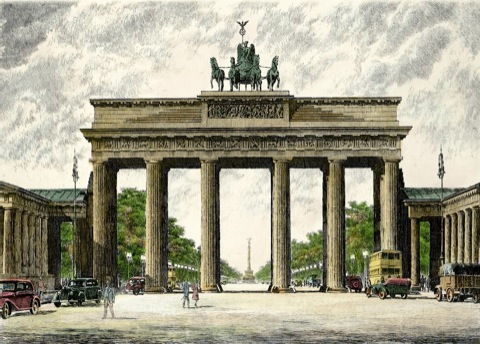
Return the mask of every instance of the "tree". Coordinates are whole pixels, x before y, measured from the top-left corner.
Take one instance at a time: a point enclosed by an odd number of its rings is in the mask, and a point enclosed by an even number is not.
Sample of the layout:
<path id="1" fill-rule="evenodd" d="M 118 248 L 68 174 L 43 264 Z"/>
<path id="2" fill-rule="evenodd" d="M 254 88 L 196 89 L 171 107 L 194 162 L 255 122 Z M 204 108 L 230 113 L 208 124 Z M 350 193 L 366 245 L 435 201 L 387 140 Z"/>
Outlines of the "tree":
<path id="1" fill-rule="evenodd" d="M 373 250 L 374 241 L 373 236 L 373 207 L 364 202 L 359 203 L 352 201 L 346 209 L 346 269 L 349 274 L 358 274 L 364 272 L 364 264 L 363 251 L 365 250 L 372 254 Z M 353 255 L 354 259 L 350 259 Z"/>
<path id="2" fill-rule="evenodd" d="M 423 275 L 427 276 L 429 275 L 430 261 L 430 227 L 428 222 L 420 222 L 420 270 Z"/>
<path id="3" fill-rule="evenodd" d="M 63 222 L 60 227 L 61 254 L 61 278 L 72 278 L 72 247 L 73 231 L 73 227 L 72 223 L 68 222 Z"/>
<path id="4" fill-rule="evenodd" d="M 255 277 L 257 281 L 261 281 L 265 282 L 268 281 L 268 283 L 271 279 L 271 261 L 268 261 L 266 264 L 261 267 L 260 267 L 259 271 L 255 273 Z"/>

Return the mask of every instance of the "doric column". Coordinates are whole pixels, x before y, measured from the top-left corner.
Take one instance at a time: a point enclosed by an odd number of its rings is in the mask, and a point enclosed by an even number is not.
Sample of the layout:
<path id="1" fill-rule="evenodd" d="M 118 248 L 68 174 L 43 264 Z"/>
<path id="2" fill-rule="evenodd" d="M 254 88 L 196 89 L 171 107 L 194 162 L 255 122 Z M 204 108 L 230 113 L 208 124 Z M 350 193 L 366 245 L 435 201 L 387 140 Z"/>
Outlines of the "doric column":
<path id="1" fill-rule="evenodd" d="M 374 247 L 373 251 L 376 252 L 381 249 L 381 195 L 380 197 L 381 190 L 380 186 L 382 177 L 382 168 L 379 166 L 377 166 L 371 170 L 373 170 L 373 218 L 374 232 L 373 230 Z"/>
<path id="2" fill-rule="evenodd" d="M 48 216 L 44 215 L 41 219 L 41 271 L 41 275 L 43 276 L 47 276 L 48 274 Z"/>
<path id="3" fill-rule="evenodd" d="M 218 251 L 220 250 L 218 237 L 219 233 L 219 182 L 218 184 L 219 175 L 216 160 L 202 160 L 201 163 L 201 251 L 201 287 L 203 291 L 216 291 L 219 284 L 220 284 L 219 275 L 220 264 Z"/>
<path id="4" fill-rule="evenodd" d="M 13 228 L 14 216 L 14 212 L 12 208 L 4 208 L 4 222 L 3 229 L 4 227 L 3 238 L 3 274 L 12 274 L 14 267 L 14 255 L 13 246 L 14 240 L 13 236 L 14 236 Z"/>
<path id="5" fill-rule="evenodd" d="M 444 255 L 445 263 L 450 263 L 451 247 L 451 218 L 448 214 L 444 218 Z"/>
<path id="6" fill-rule="evenodd" d="M 41 275 L 42 263 L 42 232 L 41 234 L 42 226 L 42 217 L 41 215 L 37 215 L 36 219 L 35 234 L 35 240 L 34 244 L 35 252 L 35 271 L 34 275 L 36 276 L 40 276 Z"/>
<path id="7" fill-rule="evenodd" d="M 28 276 L 32 277 L 33 276 L 35 275 L 35 258 L 36 260 L 35 253 L 35 243 L 36 225 L 37 223 L 36 218 L 36 214 L 30 213 L 29 218 L 29 228 L 28 233 L 29 231 L 28 244 Z"/>
<path id="8" fill-rule="evenodd" d="M 328 237 L 327 248 L 328 262 L 327 283 L 328 291 L 345 291 L 344 284 L 344 276 L 343 274 L 345 262 L 345 254 L 344 249 L 345 245 L 344 238 L 344 213 L 344 173 L 343 160 L 336 160 L 329 160 L 329 169 L 327 197 L 327 207 Z"/>
<path id="9" fill-rule="evenodd" d="M 147 279 L 146 292 L 160 292 L 165 291 L 168 283 L 168 254 L 167 250 L 168 238 L 168 171 L 164 166 L 163 161 L 146 161 L 146 190 L 147 194 L 146 199 L 146 275 Z"/>
<path id="10" fill-rule="evenodd" d="M 290 284 L 290 197 L 289 160 L 274 160 L 273 185 L 272 194 L 273 192 L 273 235 L 272 239 L 273 245 L 273 251 L 272 255 L 273 259 L 272 265 L 273 269 L 273 286 L 280 292 L 287 292 Z"/>
<path id="11" fill-rule="evenodd" d="M 14 270 L 16 275 L 18 276 L 22 274 L 22 210 L 16 209 L 15 213 L 14 228 L 13 233 L 14 231 L 14 240 L 15 260 L 15 268 Z"/>
<path id="12" fill-rule="evenodd" d="M 398 161 L 385 160 L 384 165 L 384 180 L 381 184 L 381 188 L 383 185 L 383 200 L 382 205 L 383 209 L 382 214 L 382 220 L 381 243 L 382 249 L 386 249 L 397 250 L 397 206 L 398 198 L 397 200 L 398 166 Z"/>
<path id="13" fill-rule="evenodd" d="M 114 285 L 118 285 L 117 278 L 118 273 L 117 264 L 117 185 L 117 168 L 111 164 L 106 164 L 106 173 L 105 202 L 106 220 L 105 243 L 105 272 L 106 276 Z"/>
<path id="14" fill-rule="evenodd" d="M 479 245 L 480 237 L 479 239 L 480 233 L 480 208 L 478 207 L 473 207 L 472 210 L 471 225 L 472 223 L 472 262 L 475 263 L 480 263 L 480 256 Z"/>
<path id="15" fill-rule="evenodd" d="M 107 229 L 107 178 L 106 163 L 103 161 L 93 161 L 93 242 L 94 246 L 93 253 L 93 270 L 94 276 L 98 281 L 101 286 L 104 286 L 106 281 L 106 261 L 105 257 L 106 241 L 107 237 L 106 233 Z"/>
<path id="16" fill-rule="evenodd" d="M 328 199 L 328 191 L 327 193 L 328 185 L 328 166 L 322 170 L 323 174 L 322 193 L 322 210 L 323 232 L 323 260 L 322 275 L 323 287 L 328 285 L 327 281 L 328 261 L 327 243 L 328 241 L 328 215 L 327 217 L 328 209 L 327 205 Z"/>
<path id="17" fill-rule="evenodd" d="M 464 261 L 464 239 L 465 235 L 464 218 L 464 212 L 460 210 L 457 214 L 457 232 L 458 236 L 457 241 L 457 262 L 459 263 L 463 263 Z"/>
<path id="18" fill-rule="evenodd" d="M 410 218 L 411 224 L 410 226 L 411 230 L 411 281 L 413 286 L 418 286 L 420 279 L 420 249 L 419 226 L 419 221 L 415 218 Z"/>
<path id="19" fill-rule="evenodd" d="M 465 214 L 464 226 L 465 230 L 464 254 L 464 262 L 467 263 L 472 263 L 472 236 L 471 215 L 471 209 L 466 209 L 464 214 Z"/>
<path id="20" fill-rule="evenodd" d="M 21 232 L 22 240 L 21 238 L 22 244 L 22 263 L 21 261 L 22 267 L 22 274 L 24 275 L 28 275 L 29 271 L 29 218 L 30 214 L 26 211 L 24 211 L 22 215 L 22 234 Z"/>
<path id="21" fill-rule="evenodd" d="M 0 273 L 3 273 L 3 254 L 4 236 L 4 210 L 1 206 L 0 209 Z"/>
<path id="22" fill-rule="evenodd" d="M 451 217 L 451 243 L 450 258 L 450 262 L 452 263 L 456 263 L 457 261 L 458 244 L 457 246 L 458 239 L 457 231 L 458 225 L 457 214 L 452 212 Z"/>

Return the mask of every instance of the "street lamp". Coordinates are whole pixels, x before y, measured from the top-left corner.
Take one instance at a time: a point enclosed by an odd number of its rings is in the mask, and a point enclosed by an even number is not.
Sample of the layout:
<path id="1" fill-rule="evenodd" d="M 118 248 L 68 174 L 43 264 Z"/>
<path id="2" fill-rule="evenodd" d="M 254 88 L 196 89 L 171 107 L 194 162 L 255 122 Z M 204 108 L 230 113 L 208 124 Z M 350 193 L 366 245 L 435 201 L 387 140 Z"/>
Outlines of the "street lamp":
<path id="1" fill-rule="evenodd" d="M 142 270 L 142 277 L 144 277 L 144 267 L 146 262 L 146 258 L 145 255 L 141 255 L 141 256 L 140 260 L 141 258 Z"/>
<path id="2" fill-rule="evenodd" d="M 368 275 L 367 261 L 369 253 L 367 250 L 363 250 L 362 255 L 364 259 L 364 274 L 365 282 L 364 284 L 365 288 L 367 287 Z"/>
<path id="3" fill-rule="evenodd" d="M 439 156 L 438 167 L 438 174 L 437 174 L 440 179 L 441 183 L 441 198 L 440 202 L 441 218 L 441 250 L 440 259 L 442 263 L 445 263 L 444 250 L 444 236 L 443 203 L 443 180 L 445 173 L 444 162 L 443 158 L 442 147 L 441 147 Z"/>
<path id="4" fill-rule="evenodd" d="M 75 261 L 76 241 L 76 201 L 77 195 L 76 188 L 76 184 L 79 179 L 78 168 L 78 161 L 77 159 L 75 150 L 74 149 L 73 165 L 72 172 L 72 176 L 74 184 L 73 208 L 73 222 L 72 245 L 72 277 L 76 277 Z"/>
<path id="5" fill-rule="evenodd" d="M 352 254 L 350 256 L 351 263 L 351 267 L 352 269 L 351 273 L 353 276 L 356 272 L 356 269 L 354 269 L 355 265 L 354 267 L 355 263 L 355 256 L 356 255 Z"/>
<path id="6" fill-rule="evenodd" d="M 129 266 L 132 261 L 132 253 L 128 252 L 126 253 L 127 265 L 127 279 L 129 279 Z"/>

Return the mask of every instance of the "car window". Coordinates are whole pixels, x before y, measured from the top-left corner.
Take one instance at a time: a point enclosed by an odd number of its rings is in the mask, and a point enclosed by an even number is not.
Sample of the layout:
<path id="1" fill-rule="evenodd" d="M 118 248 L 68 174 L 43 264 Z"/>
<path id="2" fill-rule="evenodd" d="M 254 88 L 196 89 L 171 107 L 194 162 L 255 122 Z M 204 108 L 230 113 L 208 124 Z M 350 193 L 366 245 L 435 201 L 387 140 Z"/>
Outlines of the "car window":
<path id="1" fill-rule="evenodd" d="M 25 290 L 29 291 L 33 290 L 33 288 L 31 284 L 29 283 L 25 283 Z"/>
<path id="2" fill-rule="evenodd" d="M 18 283 L 17 284 L 16 291 L 24 291 L 25 289 L 25 283 L 20 282 Z"/>
<path id="3" fill-rule="evenodd" d="M 0 291 L 14 291 L 15 289 L 15 283 L 13 282 L 0 282 Z"/>

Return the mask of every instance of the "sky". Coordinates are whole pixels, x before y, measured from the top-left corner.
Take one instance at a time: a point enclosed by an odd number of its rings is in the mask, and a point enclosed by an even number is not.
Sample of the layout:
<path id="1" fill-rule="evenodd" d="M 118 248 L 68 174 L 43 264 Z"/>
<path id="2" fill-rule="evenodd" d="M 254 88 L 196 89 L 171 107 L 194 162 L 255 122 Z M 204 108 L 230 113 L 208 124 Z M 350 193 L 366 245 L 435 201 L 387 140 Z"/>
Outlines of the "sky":
<path id="1" fill-rule="evenodd" d="M 436 1 L 323 2 L 302 2 L 84 2 L 78 3 L 4 2 L 0 3 L 0 180 L 28 188 L 51 188 L 72 187 L 71 169 L 74 149 L 79 156 L 80 186 L 86 187 L 90 170 L 90 146 L 78 129 L 89 128 L 93 119 L 93 108 L 89 102 L 89 98 L 156 97 L 194 97 L 209 88 L 209 58 L 214 55 L 221 65 L 227 65 L 241 39 L 236 20 L 248 20 L 245 38 L 254 45 L 263 65 L 269 65 L 272 57 L 278 54 L 282 88 L 297 96 L 399 96 L 403 98 L 397 112 L 400 124 L 414 127 L 403 142 L 401 166 L 407 186 L 438 186 L 437 161 L 439 150 L 442 145 L 446 164 L 445 187 L 468 186 L 480 182 L 480 129 L 480 74 L 480 3 Z M 268 261 L 270 254 L 270 179 L 268 170 L 230 170 L 221 172 L 221 256 L 241 271 L 246 270 L 247 238 L 252 237 L 252 266 L 254 270 Z M 321 172 L 314 170 L 291 170 L 292 214 L 292 238 L 303 241 L 307 233 L 321 228 Z M 198 170 L 172 170 L 169 175 L 169 215 L 177 218 L 189 237 L 200 243 L 200 174 Z M 346 170 L 346 199 L 372 203 L 372 173 L 364 170 Z M 118 191 L 125 187 L 145 188 L 145 171 L 122 171 L 118 175 Z"/>

